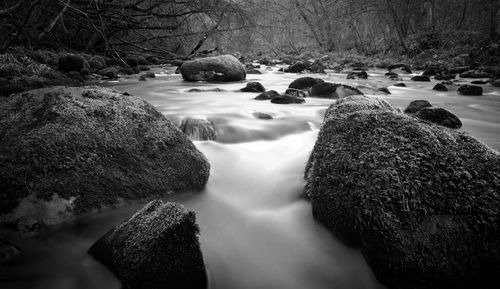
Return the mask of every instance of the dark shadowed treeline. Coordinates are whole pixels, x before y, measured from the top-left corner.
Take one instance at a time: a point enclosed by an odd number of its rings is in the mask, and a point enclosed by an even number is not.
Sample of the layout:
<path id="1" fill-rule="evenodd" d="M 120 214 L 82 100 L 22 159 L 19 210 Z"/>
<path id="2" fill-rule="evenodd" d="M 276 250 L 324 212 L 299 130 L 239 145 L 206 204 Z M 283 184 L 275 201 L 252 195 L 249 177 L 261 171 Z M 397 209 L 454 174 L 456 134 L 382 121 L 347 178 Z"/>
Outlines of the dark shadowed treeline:
<path id="1" fill-rule="evenodd" d="M 218 49 L 230 52 L 297 53 L 308 48 L 323 51 L 338 51 L 353 50 L 365 54 L 393 52 L 415 55 L 424 50 L 489 43 L 498 39 L 500 27 L 500 0 L 494 0 L 332 0 L 118 0 L 4 0 L 0 5 L 0 49 L 4 51 L 11 46 L 26 46 L 32 48 L 61 48 L 87 52 L 112 54 L 134 51 L 188 56 L 197 51 Z"/>

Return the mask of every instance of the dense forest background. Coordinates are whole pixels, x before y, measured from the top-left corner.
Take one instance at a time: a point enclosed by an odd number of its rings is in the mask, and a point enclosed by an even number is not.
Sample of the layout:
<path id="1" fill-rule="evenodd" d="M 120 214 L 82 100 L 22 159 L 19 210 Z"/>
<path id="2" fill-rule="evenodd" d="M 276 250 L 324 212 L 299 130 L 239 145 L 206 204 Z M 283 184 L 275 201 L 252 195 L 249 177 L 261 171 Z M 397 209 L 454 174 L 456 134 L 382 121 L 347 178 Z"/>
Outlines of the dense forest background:
<path id="1" fill-rule="evenodd" d="M 367 55 L 385 53 L 403 54 L 412 56 L 431 49 L 465 50 L 498 41 L 500 28 L 500 0 L 330 0 L 73 0 L 3 0 L 0 5 L 0 53 L 19 46 L 35 49 L 67 50 L 112 55 L 145 53 L 173 57 L 180 56 L 187 57 L 195 52 L 217 49 L 221 53 L 264 54 L 268 55 L 297 54 L 306 51 L 330 52 L 335 51 L 353 51 Z"/>

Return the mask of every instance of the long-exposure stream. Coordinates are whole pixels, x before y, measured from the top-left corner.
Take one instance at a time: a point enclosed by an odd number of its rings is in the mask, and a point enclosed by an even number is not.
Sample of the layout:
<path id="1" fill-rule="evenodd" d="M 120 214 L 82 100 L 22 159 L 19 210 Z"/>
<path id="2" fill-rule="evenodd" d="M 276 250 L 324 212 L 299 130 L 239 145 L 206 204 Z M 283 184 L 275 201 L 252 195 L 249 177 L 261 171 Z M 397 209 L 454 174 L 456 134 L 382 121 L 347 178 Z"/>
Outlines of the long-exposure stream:
<path id="1" fill-rule="evenodd" d="M 165 201 L 177 201 L 196 212 L 200 230 L 200 239 L 212 289 L 252 289 L 263 288 L 304 289 L 365 289 L 384 288 L 377 281 L 359 251 L 344 245 L 313 219 L 309 202 L 302 195 L 304 166 L 314 143 L 326 108 L 335 100 L 307 97 L 305 103 L 282 105 L 253 99 L 259 93 L 245 93 L 237 91 L 246 83 L 191 83 L 182 81 L 181 75 L 173 74 L 173 68 L 169 68 L 152 79 L 141 83 L 134 78 L 107 84 L 118 90 L 141 97 L 154 105 L 165 115 L 178 125 L 188 118 L 205 119 L 215 124 L 218 138 L 214 141 L 195 141 L 196 147 L 205 154 L 211 165 L 210 179 L 204 191 L 164 197 Z M 119 282 L 106 268 L 86 254 L 87 249 L 108 230 L 127 218 L 144 204 L 135 204 L 105 211 L 99 214 L 80 218 L 71 223 L 49 228 L 45 233 L 30 239 L 14 239 L 25 252 L 17 263 L 0 270 L 0 287 L 5 289 L 18 288 L 84 288 L 107 289 L 120 288 Z M 415 82 L 408 80 L 412 75 L 403 75 L 407 87 L 394 87 L 382 70 L 370 70 L 368 80 L 346 80 L 346 74 L 312 75 L 328 81 L 358 86 L 367 94 L 381 87 L 389 87 L 392 95 L 379 95 L 394 105 L 404 108 L 411 100 L 425 99 L 456 114 L 463 122 L 462 130 L 468 132 L 496 150 L 500 148 L 500 90 L 485 84 L 483 97 L 459 96 L 456 91 L 438 92 L 431 90 L 436 82 Z M 304 75 L 279 73 L 275 69 L 263 69 L 263 75 L 247 75 L 247 81 L 259 81 L 269 90 L 284 92 L 291 81 Z M 256 118 L 257 113 L 269 114 L 273 119 Z M 207 91 L 217 88 L 223 91 L 188 92 L 194 88 Z"/>

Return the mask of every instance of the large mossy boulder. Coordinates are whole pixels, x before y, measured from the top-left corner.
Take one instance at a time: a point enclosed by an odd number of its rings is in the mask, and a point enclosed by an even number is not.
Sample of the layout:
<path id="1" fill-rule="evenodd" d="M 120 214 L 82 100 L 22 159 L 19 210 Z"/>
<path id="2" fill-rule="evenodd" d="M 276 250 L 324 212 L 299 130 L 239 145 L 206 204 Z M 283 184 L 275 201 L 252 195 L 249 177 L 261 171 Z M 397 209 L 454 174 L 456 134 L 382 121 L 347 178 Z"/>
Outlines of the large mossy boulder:
<path id="1" fill-rule="evenodd" d="M 186 61 L 180 67 L 180 72 L 185 81 L 240 81 L 246 78 L 245 66 L 235 57 L 231 55 L 220 55 L 222 56 L 209 57 Z"/>
<path id="2" fill-rule="evenodd" d="M 175 191 L 196 190 L 204 188 L 209 176 L 209 165 L 206 159 L 196 148 L 186 135 L 150 104 L 140 98 L 108 89 L 95 87 L 74 88 L 56 87 L 25 92 L 0 100 L 0 205 L 0 215 L 10 221 L 22 216 L 32 217 L 45 223 L 56 223 L 80 214 L 125 200 L 148 198 Z"/>
<path id="3" fill-rule="evenodd" d="M 379 280 L 389 288 L 407 289 L 428 288 L 497 288 L 500 283 L 500 194 L 500 155 L 466 133 L 456 131 L 416 119 L 399 112 L 384 101 L 360 96 L 343 98 L 328 109 L 317 140 L 306 167 L 305 178 L 305 192 L 312 202 L 313 216 L 340 238 L 352 245 L 360 247 L 363 255 Z"/>
<path id="4" fill-rule="evenodd" d="M 124 289 L 137 289 L 141 288 L 156 289 L 164 288 L 179 289 L 205 289 L 207 285 L 207 276 L 198 238 L 199 229 L 196 220 L 195 212 L 185 209 L 182 205 L 174 203 L 163 203 L 160 199 L 149 203 L 129 219 L 112 229 L 96 242 L 89 250 L 89 254 L 102 263 L 115 274 L 122 283 Z"/>

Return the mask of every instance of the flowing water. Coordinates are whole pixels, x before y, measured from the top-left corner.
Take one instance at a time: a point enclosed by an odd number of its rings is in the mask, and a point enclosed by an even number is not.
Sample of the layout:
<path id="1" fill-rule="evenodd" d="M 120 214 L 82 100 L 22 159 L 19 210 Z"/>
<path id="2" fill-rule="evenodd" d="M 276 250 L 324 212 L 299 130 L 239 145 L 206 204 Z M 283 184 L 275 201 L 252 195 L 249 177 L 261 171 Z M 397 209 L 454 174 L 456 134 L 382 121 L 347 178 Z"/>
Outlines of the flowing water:
<path id="1" fill-rule="evenodd" d="M 177 124 L 189 117 L 207 119 L 217 127 L 217 141 L 195 141 L 196 146 L 205 154 L 211 165 L 211 174 L 206 190 L 164 198 L 168 201 L 178 201 L 196 212 L 201 232 L 200 240 L 210 279 L 210 289 L 246 288 L 315 288 L 358 289 L 383 288 L 376 280 L 358 250 L 347 247 L 312 219 L 311 206 L 301 195 L 303 184 L 302 176 L 307 158 L 314 144 L 324 111 L 333 100 L 308 97 L 305 104 L 280 105 L 252 99 L 258 94 L 236 92 L 245 83 L 216 84 L 183 82 L 179 76 L 169 72 L 145 83 L 132 79 L 110 84 L 116 88 L 144 98 Z M 40 236 L 29 239 L 12 238 L 25 252 L 16 264 L 0 268 L 0 288 L 104 288 L 109 289 L 120 288 L 120 284 L 112 274 L 86 254 L 86 250 L 105 232 L 128 217 L 144 204 L 135 204 L 79 219 L 71 223 L 51 228 Z M 316 75 L 328 81 L 365 86 L 365 92 L 388 85 L 393 95 L 380 96 L 397 106 L 404 107 L 413 99 L 426 99 L 435 105 L 449 109 L 461 118 L 464 130 L 477 137 L 496 150 L 500 150 L 500 90 L 485 86 L 485 95 L 480 97 L 459 96 L 456 92 L 437 92 L 430 90 L 435 83 L 420 83 L 408 81 L 411 75 L 404 76 L 407 88 L 394 87 L 381 71 L 370 72 L 369 80 L 346 81 L 345 74 Z M 273 70 L 265 70 L 264 75 L 248 75 L 248 81 L 259 81 L 268 89 L 283 92 L 291 81 L 301 75 L 279 73 Z M 217 88 L 225 90 L 221 92 L 187 92 L 194 87 L 207 90 Z M 272 116 L 271 120 L 256 119 L 255 112 L 267 113 Z"/>

